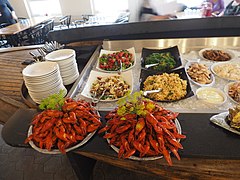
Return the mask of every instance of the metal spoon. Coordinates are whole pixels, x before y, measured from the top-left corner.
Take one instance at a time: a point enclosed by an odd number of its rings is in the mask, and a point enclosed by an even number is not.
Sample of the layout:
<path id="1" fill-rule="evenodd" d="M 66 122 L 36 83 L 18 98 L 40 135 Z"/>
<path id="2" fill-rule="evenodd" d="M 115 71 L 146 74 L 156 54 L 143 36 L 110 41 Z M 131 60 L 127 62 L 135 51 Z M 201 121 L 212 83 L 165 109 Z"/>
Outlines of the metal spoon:
<path id="1" fill-rule="evenodd" d="M 159 65 L 159 63 L 153 63 L 155 64 L 151 64 L 145 65 L 145 68 L 147 68 Z"/>
<path id="2" fill-rule="evenodd" d="M 120 75 L 122 72 L 122 61 L 120 59 L 120 68 L 118 74 Z"/>
<path id="3" fill-rule="evenodd" d="M 143 95 L 146 96 L 148 95 L 146 94 L 155 93 L 162 91 L 162 89 L 160 88 L 156 90 L 153 90 L 145 91 L 144 90 Z"/>

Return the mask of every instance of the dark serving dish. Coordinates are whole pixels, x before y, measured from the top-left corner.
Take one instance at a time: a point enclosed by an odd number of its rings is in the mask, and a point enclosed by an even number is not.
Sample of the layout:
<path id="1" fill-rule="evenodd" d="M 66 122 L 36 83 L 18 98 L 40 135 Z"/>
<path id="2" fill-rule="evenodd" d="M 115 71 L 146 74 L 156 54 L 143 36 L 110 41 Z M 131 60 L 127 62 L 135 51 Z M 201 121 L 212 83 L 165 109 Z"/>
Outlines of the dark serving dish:
<path id="1" fill-rule="evenodd" d="M 194 95 L 194 94 L 191 88 L 190 83 L 184 68 L 179 68 L 181 69 L 172 70 L 166 73 L 169 73 L 167 74 L 174 73 L 179 74 L 179 77 L 182 79 L 187 81 L 187 90 L 186 88 L 187 92 L 186 95 L 180 99 L 176 100 L 169 100 L 163 101 L 151 99 L 158 102 L 173 102 L 188 98 Z M 156 75 L 160 75 L 164 73 L 165 72 L 158 72 L 150 71 L 142 69 L 141 71 L 140 78 L 140 90 L 143 90 L 145 80 L 146 80 L 148 76 Z"/>
<path id="2" fill-rule="evenodd" d="M 173 47 L 162 49 L 152 49 L 144 48 L 142 49 L 142 53 L 141 64 L 143 69 L 153 71 L 151 70 L 163 72 L 167 72 L 171 70 L 181 66 L 182 64 L 179 51 L 178 48 L 178 46 L 173 46 Z M 146 63 L 146 58 L 150 56 L 150 55 L 154 53 L 170 53 L 173 58 L 175 62 L 175 64 L 171 69 L 167 68 L 166 70 L 162 70 L 154 69 L 154 67 L 156 68 L 157 66 L 146 68 L 144 67 L 149 63 Z"/>

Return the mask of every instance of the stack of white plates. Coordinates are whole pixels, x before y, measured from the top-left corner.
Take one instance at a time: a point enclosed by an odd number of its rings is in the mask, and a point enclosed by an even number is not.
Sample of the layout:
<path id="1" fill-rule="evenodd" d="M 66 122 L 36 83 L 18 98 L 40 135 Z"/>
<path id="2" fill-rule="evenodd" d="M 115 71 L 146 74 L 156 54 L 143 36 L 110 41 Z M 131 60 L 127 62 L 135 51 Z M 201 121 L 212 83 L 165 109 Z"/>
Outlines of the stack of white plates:
<path id="1" fill-rule="evenodd" d="M 63 82 L 60 73 L 58 64 L 54 62 L 49 62 L 45 61 L 47 62 L 40 62 L 30 65 L 27 66 L 22 72 L 24 81 L 27 88 L 30 96 L 34 102 L 40 104 L 42 100 L 50 95 L 58 93 L 62 88 L 64 91 L 64 95 L 66 95 L 67 91 L 63 84 Z"/>
<path id="2" fill-rule="evenodd" d="M 68 85 L 72 83 L 77 79 L 79 75 L 78 68 L 76 61 L 76 54 L 74 50 L 72 49 L 60 49 L 62 50 L 57 50 L 50 53 L 45 56 L 46 61 L 57 62 L 59 66 L 60 70 L 60 73 L 62 77 L 64 86 L 65 85 Z"/>

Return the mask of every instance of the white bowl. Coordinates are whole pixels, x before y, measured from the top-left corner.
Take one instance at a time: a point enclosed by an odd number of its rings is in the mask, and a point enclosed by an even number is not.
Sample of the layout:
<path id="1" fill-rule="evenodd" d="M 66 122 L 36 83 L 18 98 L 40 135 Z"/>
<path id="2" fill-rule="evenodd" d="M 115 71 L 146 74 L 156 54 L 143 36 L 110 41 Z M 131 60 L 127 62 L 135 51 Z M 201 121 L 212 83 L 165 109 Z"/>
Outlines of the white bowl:
<path id="1" fill-rule="evenodd" d="M 220 50 L 224 52 L 229 54 L 231 57 L 230 61 L 231 59 L 232 61 L 235 57 L 235 54 L 232 52 L 226 49 L 224 49 L 216 47 L 211 47 L 213 48 L 206 48 L 202 49 L 199 51 L 199 55 L 201 58 L 201 59 L 209 61 L 218 62 L 227 62 L 225 61 L 216 61 L 207 59 L 203 57 L 203 52 L 207 50 Z"/>
<path id="2" fill-rule="evenodd" d="M 226 84 L 224 88 L 224 91 L 229 99 L 234 103 L 236 104 L 240 104 L 240 102 L 235 101 L 228 93 L 229 89 L 229 87 L 235 83 L 237 82 L 231 82 L 227 84 Z"/>
<path id="3" fill-rule="evenodd" d="M 220 62 L 212 64 L 211 69 L 212 72 L 219 77 L 226 80 L 239 81 L 240 79 L 240 63 L 238 62 L 232 61 L 234 62 Z M 216 68 L 217 66 L 221 67 L 221 66 L 223 67 L 221 71 L 221 73 L 217 72 L 216 73 Z M 226 68 L 228 65 L 233 67 L 236 69 L 231 69 L 231 70 Z"/>
<path id="4" fill-rule="evenodd" d="M 201 84 L 195 81 L 188 75 L 187 71 L 191 65 L 191 64 L 195 63 L 199 63 L 197 62 L 188 62 L 185 66 L 185 70 L 187 75 L 191 82 L 192 82 L 199 86 L 206 87 L 212 86 L 215 82 L 215 78 L 213 74 L 211 72 L 211 78 L 210 76 L 211 80 L 211 83 L 207 84 Z"/>
<path id="5" fill-rule="evenodd" d="M 227 97 L 224 92 L 217 88 L 209 87 L 202 87 L 198 89 L 197 88 L 196 95 L 198 99 L 203 101 L 204 102 L 211 104 L 217 105 L 221 105 L 225 103 L 227 99 Z"/>

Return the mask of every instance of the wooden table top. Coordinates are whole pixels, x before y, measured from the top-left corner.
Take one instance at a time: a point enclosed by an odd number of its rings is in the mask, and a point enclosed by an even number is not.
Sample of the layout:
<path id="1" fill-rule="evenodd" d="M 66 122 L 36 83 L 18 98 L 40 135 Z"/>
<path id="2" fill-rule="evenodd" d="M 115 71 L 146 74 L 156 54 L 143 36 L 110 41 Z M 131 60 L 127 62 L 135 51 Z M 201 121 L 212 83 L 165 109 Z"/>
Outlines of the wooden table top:
<path id="1" fill-rule="evenodd" d="M 39 46 L 32 46 L 28 47 L 17 47 L 3 49 L 0 49 L 0 78 L 0 84 L 1 82 L 0 89 L 0 93 L 18 101 L 22 101 L 20 92 L 23 81 L 22 73 L 21 73 L 23 69 L 26 65 L 21 64 L 24 60 L 29 59 L 33 59 L 29 52 L 35 50 L 31 48 L 35 48 Z M 11 52 L 6 52 L 7 50 Z M 14 50 L 15 51 L 10 51 L 10 50 Z M 30 48 L 32 49 L 27 49 Z"/>
<path id="2" fill-rule="evenodd" d="M 46 16 L 42 16 L 44 17 L 35 17 L 28 19 L 22 21 L 8 26 L 0 29 L 0 35 L 13 35 L 28 29 L 37 25 L 43 22 L 52 18 L 53 17 Z"/>

